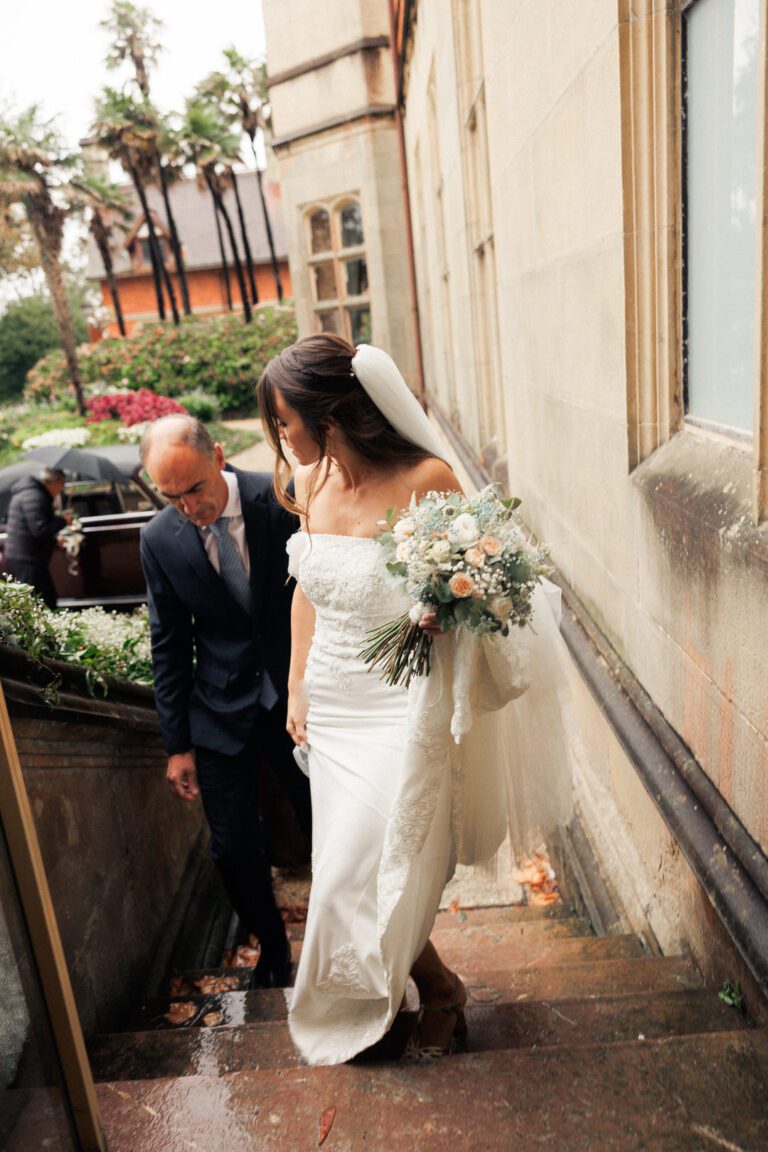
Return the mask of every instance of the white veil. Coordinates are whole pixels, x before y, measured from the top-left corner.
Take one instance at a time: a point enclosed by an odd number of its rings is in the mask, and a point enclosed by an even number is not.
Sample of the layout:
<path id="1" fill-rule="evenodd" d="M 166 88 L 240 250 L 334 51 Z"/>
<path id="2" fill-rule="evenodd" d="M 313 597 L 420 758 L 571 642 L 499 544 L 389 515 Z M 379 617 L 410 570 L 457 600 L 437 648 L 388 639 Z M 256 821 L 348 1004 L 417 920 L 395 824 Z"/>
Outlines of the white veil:
<path id="1" fill-rule="evenodd" d="M 443 744 L 441 760 L 450 764 L 453 775 L 453 829 L 458 861 L 467 864 L 488 862 L 499 849 L 508 833 L 513 852 L 519 858 L 535 849 L 571 817 L 572 775 L 564 718 L 568 711 L 568 654 L 559 630 L 560 592 L 547 580 L 535 593 L 533 624 L 504 638 L 497 634 L 478 640 L 461 631 L 437 639 L 433 647 L 433 667 L 428 677 L 412 681 L 409 704 L 412 743 L 423 748 L 424 762 L 434 761 L 438 742 Z M 379 348 L 360 344 L 351 362 L 355 377 L 382 414 L 403 437 L 449 463 L 448 452 L 390 356 Z"/>

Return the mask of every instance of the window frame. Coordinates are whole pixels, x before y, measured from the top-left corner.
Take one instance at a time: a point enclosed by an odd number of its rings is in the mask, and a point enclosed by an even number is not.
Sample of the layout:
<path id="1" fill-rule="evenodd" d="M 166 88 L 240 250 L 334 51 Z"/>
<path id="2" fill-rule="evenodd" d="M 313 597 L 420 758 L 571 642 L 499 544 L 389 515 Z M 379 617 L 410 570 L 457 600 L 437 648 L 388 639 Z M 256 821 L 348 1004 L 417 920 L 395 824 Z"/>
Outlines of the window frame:
<path id="1" fill-rule="evenodd" d="M 358 205 L 362 217 L 362 203 L 359 193 L 351 192 L 323 201 L 314 201 L 303 210 L 304 229 L 308 283 L 308 297 L 314 332 L 328 331 L 323 327 L 322 316 L 329 313 L 335 314 L 337 326 L 340 320 L 340 334 L 354 344 L 351 313 L 356 309 L 367 309 L 369 316 L 369 324 L 372 328 L 372 309 L 365 225 L 362 225 L 363 243 L 342 247 L 341 212 L 350 204 Z M 312 252 L 312 217 L 320 211 L 328 212 L 331 247 L 321 252 Z M 357 259 L 365 261 L 367 281 L 366 292 L 353 294 L 347 292 L 346 264 Z M 320 264 L 332 263 L 334 295 L 323 299 L 318 298 L 315 270 Z"/>

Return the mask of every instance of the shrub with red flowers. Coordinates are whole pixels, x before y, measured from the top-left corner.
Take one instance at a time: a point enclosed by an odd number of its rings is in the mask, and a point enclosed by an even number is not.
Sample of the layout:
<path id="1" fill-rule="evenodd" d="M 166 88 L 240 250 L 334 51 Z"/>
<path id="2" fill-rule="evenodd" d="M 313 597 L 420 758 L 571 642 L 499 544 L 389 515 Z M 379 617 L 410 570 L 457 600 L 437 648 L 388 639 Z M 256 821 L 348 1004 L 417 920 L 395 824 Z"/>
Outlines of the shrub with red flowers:
<path id="1" fill-rule="evenodd" d="M 118 418 L 127 427 L 137 424 L 153 421 L 162 416 L 175 413 L 186 413 L 185 407 L 178 400 L 158 395 L 145 387 L 135 391 L 115 392 L 96 397 L 87 402 L 89 414 L 85 423 L 95 423 L 104 420 Z"/>

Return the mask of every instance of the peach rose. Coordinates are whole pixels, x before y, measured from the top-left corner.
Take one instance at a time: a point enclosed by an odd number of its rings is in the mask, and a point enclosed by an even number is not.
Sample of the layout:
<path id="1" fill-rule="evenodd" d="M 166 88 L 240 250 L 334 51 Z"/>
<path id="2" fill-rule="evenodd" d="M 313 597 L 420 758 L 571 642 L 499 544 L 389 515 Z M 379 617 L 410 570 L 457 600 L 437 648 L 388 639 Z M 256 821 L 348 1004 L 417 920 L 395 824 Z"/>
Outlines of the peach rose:
<path id="1" fill-rule="evenodd" d="M 449 586 L 454 596 L 458 598 L 466 598 L 471 596 L 474 591 L 474 584 L 471 578 L 463 572 L 458 572 L 449 580 Z"/>
<path id="2" fill-rule="evenodd" d="M 484 536 L 478 543 L 478 547 L 487 555 L 492 556 L 496 556 L 500 554 L 502 550 L 502 545 L 495 537 L 489 536 Z"/>
<path id="3" fill-rule="evenodd" d="M 485 553 L 478 547 L 471 547 L 465 553 L 465 559 L 474 567 L 479 567 L 485 562 Z"/>

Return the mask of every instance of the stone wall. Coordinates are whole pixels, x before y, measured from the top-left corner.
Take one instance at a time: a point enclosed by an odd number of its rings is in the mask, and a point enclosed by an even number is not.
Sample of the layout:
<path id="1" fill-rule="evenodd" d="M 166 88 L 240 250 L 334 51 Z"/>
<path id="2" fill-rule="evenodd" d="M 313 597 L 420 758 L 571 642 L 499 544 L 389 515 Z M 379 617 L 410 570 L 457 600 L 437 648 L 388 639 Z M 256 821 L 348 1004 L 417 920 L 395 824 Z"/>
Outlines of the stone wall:
<path id="1" fill-rule="evenodd" d="M 178 897 L 183 875 L 201 850 L 202 814 L 200 805 L 184 805 L 172 796 L 164 778 L 165 758 L 151 698 L 143 707 L 115 703 L 103 714 L 90 713 L 87 696 L 78 704 L 74 693 L 66 696 L 66 706 L 51 710 L 33 703 L 33 693 L 2 677 L 54 907 L 83 1027 L 86 1034 L 118 1027 L 138 999 Z"/>

